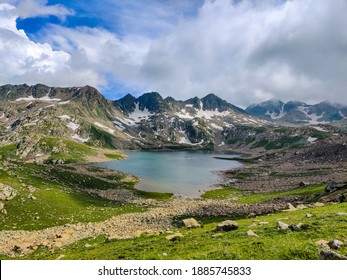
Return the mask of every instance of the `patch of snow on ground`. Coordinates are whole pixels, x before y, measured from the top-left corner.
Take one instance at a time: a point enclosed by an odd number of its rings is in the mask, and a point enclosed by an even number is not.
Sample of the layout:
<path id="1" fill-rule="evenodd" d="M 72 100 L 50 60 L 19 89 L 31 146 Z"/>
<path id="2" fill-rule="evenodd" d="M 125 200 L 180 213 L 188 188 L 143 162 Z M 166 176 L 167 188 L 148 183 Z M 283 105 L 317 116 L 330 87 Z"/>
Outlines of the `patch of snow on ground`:
<path id="1" fill-rule="evenodd" d="M 61 119 L 66 119 L 70 120 L 72 118 L 70 116 L 66 115 L 62 115 L 57 117 Z"/>
<path id="2" fill-rule="evenodd" d="M 191 116 L 188 112 L 187 113 L 185 109 L 183 109 L 179 112 L 176 112 L 175 115 L 182 119 L 194 119 L 194 116 Z"/>
<path id="3" fill-rule="evenodd" d="M 310 120 L 309 119 L 309 124 L 314 125 L 319 124 L 323 124 L 328 122 L 325 121 L 318 121 L 319 118 L 323 117 L 324 113 L 323 113 L 319 116 L 315 114 L 309 114 L 308 112 L 308 108 L 304 107 L 305 106 L 302 106 L 298 107 L 298 110 L 305 114 Z"/>
<path id="4" fill-rule="evenodd" d="M 79 127 L 79 125 L 73 122 L 69 122 L 67 125 L 67 127 L 68 127 L 74 131 L 76 131 Z"/>
<path id="5" fill-rule="evenodd" d="M 112 134 L 116 131 L 112 129 L 99 123 L 100 122 L 94 122 L 95 125 L 106 130 L 111 134 Z"/>
<path id="6" fill-rule="evenodd" d="M 323 116 L 323 114 L 319 116 L 315 114 L 311 114 L 307 116 L 311 119 L 309 122 L 311 124 L 315 124 L 328 123 L 324 121 L 319 121 L 317 120 Z"/>
<path id="7" fill-rule="evenodd" d="M 57 105 L 53 104 L 51 105 L 46 106 L 43 108 L 48 108 L 55 107 Z"/>
<path id="8" fill-rule="evenodd" d="M 23 125 L 25 127 L 37 125 L 38 120 L 35 120 L 31 122 Z"/>
<path id="9" fill-rule="evenodd" d="M 225 145 L 225 142 L 223 140 L 218 146 L 220 147 Z"/>
<path id="10" fill-rule="evenodd" d="M 213 110 L 206 110 L 198 109 L 200 110 L 196 110 L 196 117 L 203 118 L 208 119 L 206 120 L 211 120 L 213 118 L 218 116 L 223 117 L 228 116 L 230 114 L 229 111 L 227 111 L 219 112 L 217 109 Z"/>
<path id="11" fill-rule="evenodd" d="M 64 101 L 57 103 L 60 105 L 68 104 L 70 101 L 71 100 L 66 100 L 68 101 Z"/>
<path id="12" fill-rule="evenodd" d="M 58 98 L 51 98 L 50 99 L 49 94 L 48 94 L 45 96 L 37 99 L 41 101 L 53 102 L 57 101 L 55 102 L 58 102 L 62 100 Z"/>
<path id="13" fill-rule="evenodd" d="M 192 145 L 192 144 L 188 137 L 187 136 L 186 132 L 182 130 L 181 130 L 178 132 L 184 135 L 181 137 L 180 136 L 180 141 L 177 143 L 182 144 L 187 144 Z"/>
<path id="14" fill-rule="evenodd" d="M 339 110 L 338 112 L 340 116 L 344 119 L 346 119 L 347 117 Z"/>
<path id="15" fill-rule="evenodd" d="M 136 137 L 134 137 L 127 133 L 123 133 L 126 135 L 130 138 L 134 139 Z M 137 141 L 137 142 L 141 143 L 138 141 Z"/>
<path id="16" fill-rule="evenodd" d="M 55 98 L 50 98 L 47 93 L 47 95 L 46 96 L 39 98 L 34 98 L 33 96 L 29 96 L 24 98 L 19 98 L 15 100 L 15 102 L 24 101 L 37 101 L 52 102 L 56 102 L 61 101 L 61 99 Z"/>
<path id="17" fill-rule="evenodd" d="M 275 120 L 273 119 L 279 119 L 285 116 L 286 114 L 284 110 L 284 104 L 283 104 L 281 109 L 279 113 L 277 114 L 273 111 L 271 114 L 268 110 L 265 114 L 265 115 L 269 115 L 271 118 L 271 119 Z"/>
<path id="18" fill-rule="evenodd" d="M 30 97 L 20 98 L 16 99 L 15 102 L 24 101 L 33 101 L 37 99 L 32 96 L 28 96 Z"/>
<path id="19" fill-rule="evenodd" d="M 318 131 L 325 132 L 327 132 L 327 130 L 323 129 L 324 128 L 312 126 L 312 128 Z"/>
<path id="20" fill-rule="evenodd" d="M 117 120 L 113 121 L 113 122 L 118 130 L 124 131 L 126 129 L 123 124 L 123 123 Z"/>
<path id="21" fill-rule="evenodd" d="M 131 126 L 137 126 L 135 121 L 131 119 L 125 118 L 118 118 L 118 120 L 124 124 Z"/>
<path id="22" fill-rule="evenodd" d="M 79 135 L 75 134 L 71 137 L 74 139 L 84 143 L 85 142 L 89 141 L 90 138 L 89 137 L 87 138 L 81 138 Z"/>
<path id="23" fill-rule="evenodd" d="M 307 141 L 311 143 L 315 142 L 318 138 L 312 137 L 308 137 Z"/>
<path id="24" fill-rule="evenodd" d="M 187 107 L 192 108 L 193 106 L 193 104 L 186 104 L 185 107 Z"/>
<path id="25" fill-rule="evenodd" d="M 223 130 L 224 129 L 220 126 L 214 123 L 210 123 L 210 126 L 215 129 L 219 130 Z"/>
<path id="26" fill-rule="evenodd" d="M 134 111 L 130 114 L 129 113 L 129 118 L 133 119 L 136 122 L 140 122 L 142 120 L 147 120 L 150 116 L 154 115 L 153 114 L 149 112 L 147 108 L 144 108 L 144 110 L 140 110 L 139 107 L 139 103 L 137 103 L 136 102 Z"/>

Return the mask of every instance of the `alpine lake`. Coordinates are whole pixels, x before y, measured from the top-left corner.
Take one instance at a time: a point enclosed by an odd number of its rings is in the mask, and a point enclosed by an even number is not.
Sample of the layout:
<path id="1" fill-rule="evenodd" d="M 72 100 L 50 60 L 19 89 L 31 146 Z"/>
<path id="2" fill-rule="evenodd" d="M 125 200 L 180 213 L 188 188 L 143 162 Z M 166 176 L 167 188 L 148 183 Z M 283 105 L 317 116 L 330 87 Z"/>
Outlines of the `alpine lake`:
<path id="1" fill-rule="evenodd" d="M 189 197 L 193 198 L 198 197 L 206 191 L 216 187 L 215 186 L 224 182 L 222 176 L 217 172 L 242 167 L 241 163 L 231 159 L 237 157 L 237 155 L 200 151 L 154 152 L 142 151 L 132 151 L 130 152 L 125 152 L 127 159 L 101 163 L 96 164 L 96 166 L 110 168 L 108 169 L 118 170 L 124 173 L 129 173 L 139 177 L 140 181 L 136 186 L 136 188 L 144 191 L 172 193 L 176 196 L 181 197 Z M 217 158 L 222 157 L 223 159 Z"/>

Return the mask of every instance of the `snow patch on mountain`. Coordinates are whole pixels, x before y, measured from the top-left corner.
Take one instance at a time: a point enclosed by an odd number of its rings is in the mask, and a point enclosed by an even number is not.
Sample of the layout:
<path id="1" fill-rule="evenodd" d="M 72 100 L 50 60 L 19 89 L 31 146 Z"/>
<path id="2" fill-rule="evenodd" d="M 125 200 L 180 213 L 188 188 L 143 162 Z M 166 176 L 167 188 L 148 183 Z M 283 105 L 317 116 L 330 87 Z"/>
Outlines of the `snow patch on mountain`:
<path id="1" fill-rule="evenodd" d="M 328 132 L 328 131 L 320 127 L 312 126 L 312 128 L 318 131 L 323 132 Z"/>
<path id="2" fill-rule="evenodd" d="M 196 117 L 203 118 L 210 120 L 214 118 L 219 116 L 220 117 L 225 117 L 229 115 L 231 113 L 228 111 L 219 112 L 217 109 L 213 110 L 208 110 L 198 109 L 200 110 L 195 109 L 196 111 Z"/>
<path id="3" fill-rule="evenodd" d="M 318 138 L 314 137 L 310 137 L 312 136 L 308 137 L 307 141 L 311 143 L 315 142 Z"/>
<path id="4" fill-rule="evenodd" d="M 225 142 L 223 140 L 218 146 L 218 147 L 225 146 Z"/>
<path id="5" fill-rule="evenodd" d="M 37 125 L 38 120 L 35 120 L 31 122 L 23 125 L 25 127 L 33 126 Z"/>
<path id="6" fill-rule="evenodd" d="M 113 121 L 113 122 L 118 130 L 124 131 L 126 129 L 124 125 L 121 121 L 117 120 Z"/>
<path id="7" fill-rule="evenodd" d="M 114 134 L 115 130 L 112 129 L 99 123 L 100 122 L 94 122 L 94 126 L 95 125 L 103 129 L 104 129 L 110 133 L 110 134 Z"/>
<path id="8" fill-rule="evenodd" d="M 89 141 L 90 138 L 89 137 L 87 138 L 81 138 L 79 135 L 75 134 L 71 136 L 72 138 L 76 140 L 84 143 L 88 141 Z"/>
<path id="9" fill-rule="evenodd" d="M 136 103 L 135 104 L 135 108 L 133 112 L 129 114 L 129 118 L 134 120 L 136 122 L 140 122 L 142 120 L 148 120 L 149 117 L 153 115 L 153 114 L 149 112 L 147 108 L 144 108 L 144 110 L 140 110 L 139 106 L 139 102 L 138 102 Z"/>
<path id="10" fill-rule="evenodd" d="M 183 119 L 194 119 L 194 116 L 191 116 L 188 112 L 187 113 L 185 109 L 183 109 L 179 112 L 176 112 L 175 115 L 180 118 Z"/>
<path id="11" fill-rule="evenodd" d="M 265 114 L 265 115 L 269 115 L 270 116 L 272 120 L 280 119 L 286 115 L 286 113 L 284 109 L 284 104 L 283 104 L 281 109 L 279 113 L 277 115 L 274 111 L 270 113 L 268 110 Z"/>
<path id="12" fill-rule="evenodd" d="M 55 98 L 50 98 L 48 94 L 47 95 L 40 98 L 34 98 L 32 95 L 24 98 L 19 98 L 15 100 L 15 102 L 26 101 L 35 101 L 52 102 L 57 102 L 61 101 L 61 99 Z"/>
<path id="13" fill-rule="evenodd" d="M 310 119 L 309 122 L 310 125 L 323 124 L 328 122 L 324 121 L 320 121 L 318 120 L 324 116 L 324 111 L 321 115 L 313 114 L 314 113 L 309 114 L 309 110 L 308 108 L 303 106 L 299 106 L 298 109 L 299 111 L 303 113 Z"/>
<path id="14" fill-rule="evenodd" d="M 58 116 L 58 118 L 62 119 L 66 119 L 69 120 L 72 118 L 70 116 L 66 115 L 60 115 L 62 116 Z"/>
<path id="15" fill-rule="evenodd" d="M 79 127 L 79 125 L 73 122 L 69 122 L 67 125 L 67 127 L 68 127 L 74 131 L 76 131 Z"/>
<path id="16" fill-rule="evenodd" d="M 223 130 L 223 127 L 220 126 L 214 123 L 210 123 L 210 126 L 215 129 L 219 130 Z"/>
<path id="17" fill-rule="evenodd" d="M 340 116 L 344 119 L 346 119 L 347 117 L 339 110 L 338 112 Z"/>
<path id="18" fill-rule="evenodd" d="M 187 144 L 192 145 L 192 143 L 189 139 L 185 131 L 181 130 L 179 131 L 178 132 L 182 135 L 184 135 L 180 137 L 180 141 L 177 143 L 182 144 Z"/>

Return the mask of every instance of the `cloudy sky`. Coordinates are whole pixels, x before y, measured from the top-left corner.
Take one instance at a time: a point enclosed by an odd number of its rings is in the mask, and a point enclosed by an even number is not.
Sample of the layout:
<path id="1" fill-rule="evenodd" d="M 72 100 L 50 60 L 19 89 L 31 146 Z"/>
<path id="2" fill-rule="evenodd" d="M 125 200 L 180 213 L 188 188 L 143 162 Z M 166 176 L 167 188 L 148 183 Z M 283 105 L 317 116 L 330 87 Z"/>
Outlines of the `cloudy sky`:
<path id="1" fill-rule="evenodd" d="M 164 96 L 172 96 L 178 99 L 186 99 L 193 96 L 201 97 L 212 92 L 232 103 L 242 107 L 272 98 L 286 100 L 300 100 L 313 103 L 325 100 L 347 104 L 347 0 L 153 0 L 75 0 L 0 0 L 0 84 L 43 83 L 52 86 L 80 86 L 88 84 L 97 87 L 108 99 L 117 99 L 129 92 L 136 96 L 146 91 L 157 91 Z"/>

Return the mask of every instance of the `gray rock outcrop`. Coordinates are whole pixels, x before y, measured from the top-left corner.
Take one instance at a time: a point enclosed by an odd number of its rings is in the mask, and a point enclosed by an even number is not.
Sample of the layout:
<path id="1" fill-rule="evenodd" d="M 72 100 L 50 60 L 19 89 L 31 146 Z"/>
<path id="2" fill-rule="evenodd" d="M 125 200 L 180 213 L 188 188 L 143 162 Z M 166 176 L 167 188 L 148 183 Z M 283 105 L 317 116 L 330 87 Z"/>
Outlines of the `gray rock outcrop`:
<path id="1" fill-rule="evenodd" d="M 11 187 L 4 184 L 0 183 L 0 200 L 12 200 L 17 194 L 16 190 L 12 188 Z"/>
<path id="2" fill-rule="evenodd" d="M 232 230 L 236 230 L 238 229 L 238 225 L 236 221 L 229 220 L 225 220 L 227 221 L 224 221 L 218 224 L 216 228 L 216 231 L 225 231 L 227 232 Z"/>

